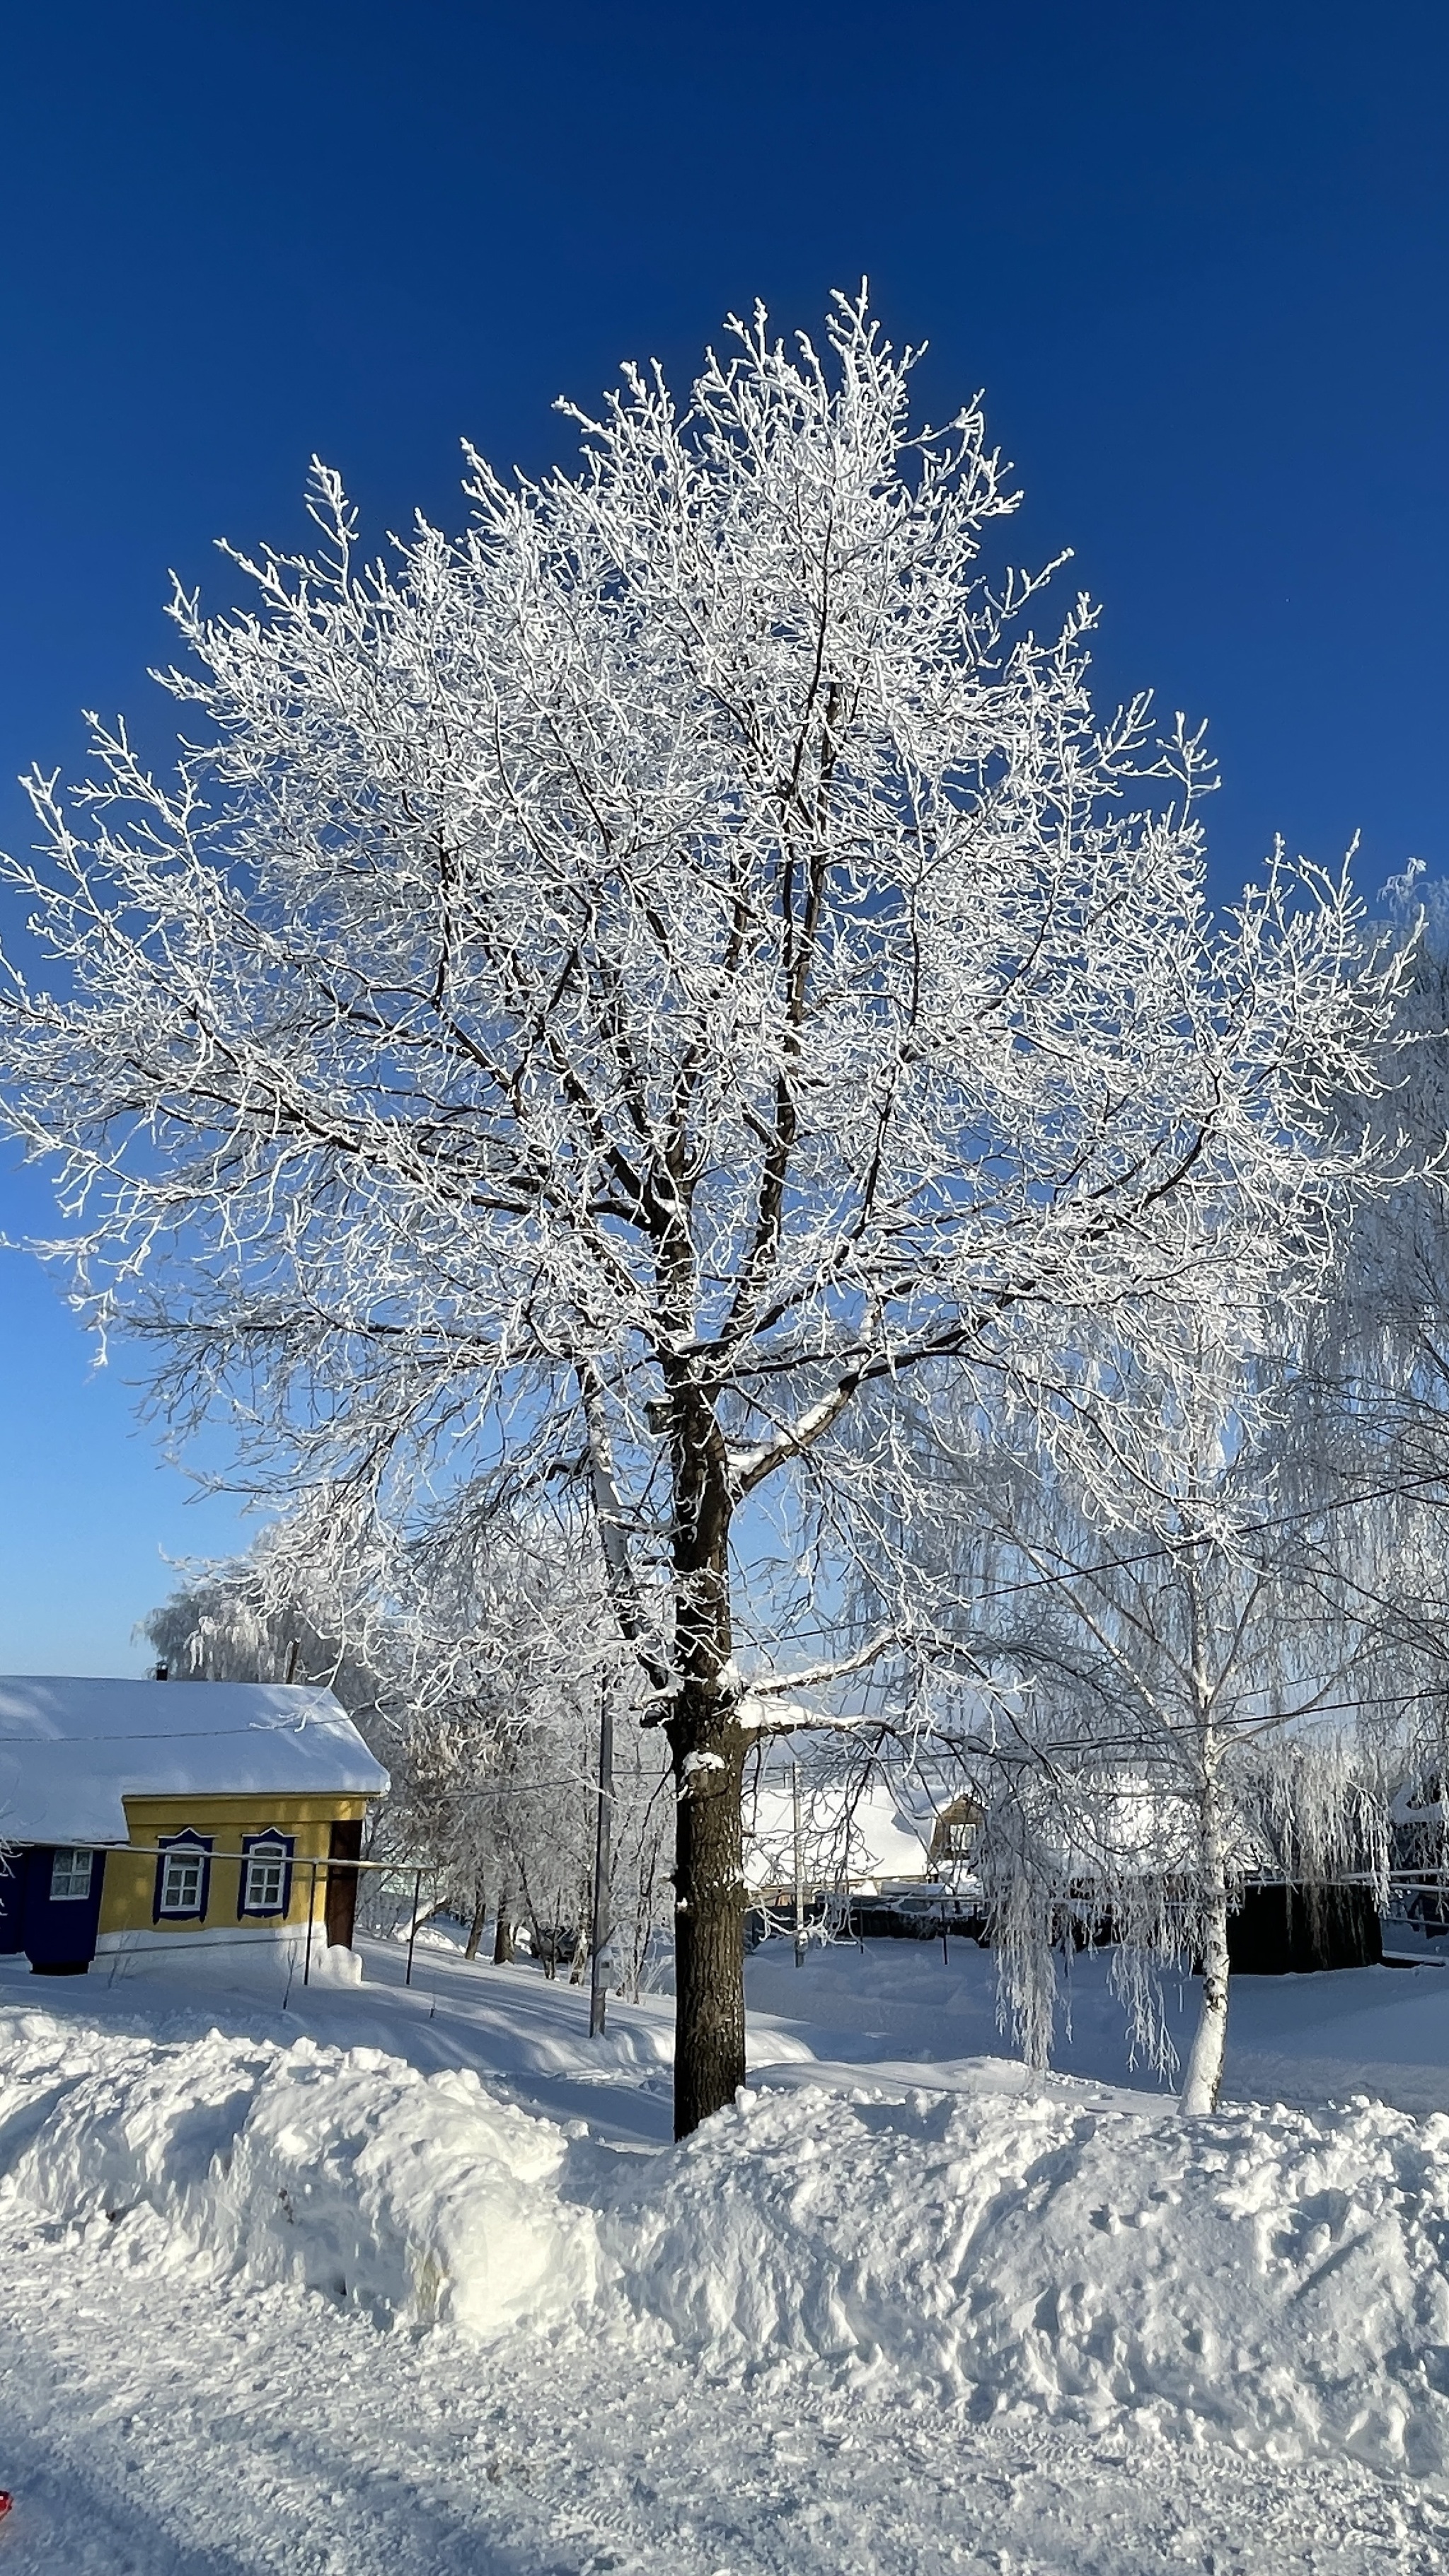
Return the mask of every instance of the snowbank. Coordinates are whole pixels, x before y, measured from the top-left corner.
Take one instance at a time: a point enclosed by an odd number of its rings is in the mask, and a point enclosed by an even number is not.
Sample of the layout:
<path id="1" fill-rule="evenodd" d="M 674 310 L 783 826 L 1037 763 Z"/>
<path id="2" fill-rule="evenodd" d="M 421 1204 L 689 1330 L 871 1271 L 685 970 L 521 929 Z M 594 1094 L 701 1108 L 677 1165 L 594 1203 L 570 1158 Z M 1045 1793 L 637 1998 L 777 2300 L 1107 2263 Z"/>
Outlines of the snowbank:
<path id="1" fill-rule="evenodd" d="M 660 2329 L 717 2377 L 775 2373 L 932 2390 L 981 2414 L 1021 2404 L 1097 2426 L 1135 2415 L 1193 2421 L 1284 2458 L 1331 2448 L 1424 2475 L 1449 2473 L 1449 2117 L 1420 2120 L 1365 2099 L 1317 2115 L 1252 2107 L 1189 2123 L 1150 2097 L 1103 2096 L 1059 2078 L 1038 2086 L 1000 2061 L 955 2068 L 952 2094 L 866 2084 L 751 2094 L 680 2149 L 620 2156 L 499 2099 L 471 2071 L 425 2074 L 379 2051 L 225 2038 L 165 2042 L 20 2011 L 0 2015 L 0 2189 L 67 2221 L 100 2223 L 147 2204 L 186 2241 L 260 2282 L 300 2281 L 391 2320 L 450 2319 L 479 2335 L 557 2320 L 593 2302 L 592 2332 L 621 2346 Z"/>
<path id="2" fill-rule="evenodd" d="M 563 2206 L 553 2186 L 568 2145 L 562 2129 L 487 2095 L 471 2070 L 426 2075 L 376 2050 L 325 2048 L 306 2038 L 288 2048 L 222 2036 L 174 2044 L 78 2029 L 37 2013 L 6 2014 L 0 2080 L 0 2190 L 67 2220 L 120 2219 L 139 2203 L 151 2206 L 192 2244 L 261 2283 L 294 2280 L 365 2308 L 383 2320 L 419 2323 L 444 2315 L 482 2335 L 560 2315 L 595 2288 L 595 2239 L 590 2214 Z"/>
<path id="3" fill-rule="evenodd" d="M 1258 2107 L 1188 2122 L 1152 2104 L 1141 2112 L 1083 2107 L 1060 2083 L 1035 2094 L 993 2090 L 986 2067 L 980 2095 L 879 2100 L 819 2091 L 750 2097 L 678 2152 L 650 2207 L 637 2203 L 616 2238 L 634 2304 L 664 2316 L 683 2345 L 718 2369 L 791 2353 L 843 2366 L 867 2379 L 904 2373 L 987 2411 L 1020 2400 L 1101 2423 L 1127 2409 L 1190 2414 L 1242 2440 L 1293 2457 L 1325 2445 L 1422 2473 L 1449 2470 L 1449 2117 L 1420 2121 L 1365 2100 L 1317 2117 Z"/>

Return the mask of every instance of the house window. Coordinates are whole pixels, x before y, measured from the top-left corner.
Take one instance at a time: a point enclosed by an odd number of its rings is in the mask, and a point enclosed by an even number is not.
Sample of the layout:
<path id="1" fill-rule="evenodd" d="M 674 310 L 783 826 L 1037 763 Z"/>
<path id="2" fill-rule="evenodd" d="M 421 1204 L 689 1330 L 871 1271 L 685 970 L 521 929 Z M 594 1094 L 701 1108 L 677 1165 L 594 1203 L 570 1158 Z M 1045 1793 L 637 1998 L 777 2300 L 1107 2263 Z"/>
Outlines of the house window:
<path id="1" fill-rule="evenodd" d="M 935 1820 L 928 1857 L 932 1863 L 970 1861 L 982 1819 L 982 1809 L 971 1797 L 961 1797 L 940 1811 Z"/>
<path id="2" fill-rule="evenodd" d="M 164 1865 L 161 1899 L 162 1913 L 184 1915 L 197 1914 L 201 1909 L 201 1889 L 204 1861 L 201 1851 L 189 1849 L 168 1853 Z"/>
<path id="3" fill-rule="evenodd" d="M 50 1897 L 52 1902 L 84 1901 L 90 1897 L 94 1855 L 90 1850 L 60 1849 L 53 1853 L 51 1868 Z"/>
<path id="4" fill-rule="evenodd" d="M 188 1830 L 163 1842 L 157 1875 L 154 1915 L 158 1919 L 201 1919 L 206 1911 L 212 1840 Z"/>
<path id="5" fill-rule="evenodd" d="M 294 1842 L 292 1838 L 272 1830 L 243 1839 L 243 1862 L 238 1912 L 244 1916 L 285 1916 L 290 1900 Z"/>

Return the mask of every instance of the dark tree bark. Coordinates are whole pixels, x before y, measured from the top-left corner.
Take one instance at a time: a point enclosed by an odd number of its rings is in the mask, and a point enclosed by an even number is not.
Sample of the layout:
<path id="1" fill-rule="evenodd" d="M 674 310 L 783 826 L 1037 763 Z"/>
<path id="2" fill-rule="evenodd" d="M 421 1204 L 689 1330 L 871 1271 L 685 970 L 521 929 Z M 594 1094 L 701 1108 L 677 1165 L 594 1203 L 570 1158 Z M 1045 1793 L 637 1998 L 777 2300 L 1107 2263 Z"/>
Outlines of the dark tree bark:
<path id="1" fill-rule="evenodd" d="M 475 1904 L 464 1955 L 469 1960 L 475 1959 L 482 1941 L 487 1915 L 487 1899 L 486 1888 L 480 1882 L 475 1893 Z"/>
<path id="2" fill-rule="evenodd" d="M 676 1836 L 676 2045 L 674 2119 L 676 2137 L 683 2137 L 732 2100 L 745 2079 L 742 1795 L 745 1744 L 739 1726 L 695 1709 L 688 1693 L 678 1719 L 670 1726 L 678 1798 Z M 683 1771 L 691 1754 L 716 1757 L 719 1766 Z"/>
<path id="3" fill-rule="evenodd" d="M 500 1895 L 493 1953 L 493 1965 L 511 1964 L 514 1959 L 514 1928 L 512 1912 L 513 1897 L 511 1889 L 504 1888 Z"/>
<path id="4" fill-rule="evenodd" d="M 669 1726 L 677 1800 L 675 1885 L 676 1989 L 675 2135 L 682 2138 L 732 2100 L 745 2079 L 742 1793 L 745 1739 L 737 1714 L 733 1675 L 729 1563 L 731 1508 L 723 1440 L 710 1403 L 686 1382 L 676 1391 L 674 1447 L 675 1696 Z"/>

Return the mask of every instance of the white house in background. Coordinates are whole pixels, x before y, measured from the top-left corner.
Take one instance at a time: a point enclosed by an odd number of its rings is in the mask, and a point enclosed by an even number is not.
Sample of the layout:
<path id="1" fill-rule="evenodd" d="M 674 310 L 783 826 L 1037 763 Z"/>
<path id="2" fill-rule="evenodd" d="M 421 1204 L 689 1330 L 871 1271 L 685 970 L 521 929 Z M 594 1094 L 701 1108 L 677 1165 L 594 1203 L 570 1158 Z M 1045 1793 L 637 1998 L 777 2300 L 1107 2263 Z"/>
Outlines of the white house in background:
<path id="1" fill-rule="evenodd" d="M 959 1793 L 959 1783 L 932 1782 L 919 1770 L 902 1765 L 877 1765 L 863 1789 L 843 1785 L 834 1764 L 813 1765 L 807 1738 L 800 1751 L 802 1868 L 808 1886 L 866 1893 L 945 1881 L 954 1886 L 969 1876 L 969 1853 L 980 1811 Z M 754 1891 L 788 1888 L 794 1872 L 794 1755 L 788 1739 L 778 1738 L 745 1777 L 745 1880 Z"/>
<path id="2" fill-rule="evenodd" d="M 330 1691 L 314 1685 L 33 1677 L 0 1679 L 0 1950 L 25 1954 L 40 1973 L 79 1973 L 97 1959 L 123 1965 L 283 1971 L 309 1940 L 316 1956 L 350 1945 L 365 1815 L 388 1788 L 388 1777 Z"/>

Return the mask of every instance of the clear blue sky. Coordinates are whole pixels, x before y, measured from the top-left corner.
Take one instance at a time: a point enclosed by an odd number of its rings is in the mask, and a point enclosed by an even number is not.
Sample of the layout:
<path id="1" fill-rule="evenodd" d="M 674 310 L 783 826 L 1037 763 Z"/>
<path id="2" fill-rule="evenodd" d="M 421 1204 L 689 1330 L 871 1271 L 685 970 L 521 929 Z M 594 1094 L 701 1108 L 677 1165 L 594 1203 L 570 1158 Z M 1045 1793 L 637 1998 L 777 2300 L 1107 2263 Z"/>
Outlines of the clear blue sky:
<path id="1" fill-rule="evenodd" d="M 1213 812 L 1219 881 L 1241 880 L 1274 832 L 1325 858 L 1361 829 L 1370 888 L 1413 852 L 1445 868 L 1446 250 L 1449 21 L 1441 3 L 1039 0 L 1036 6 L 735 0 L 728 7 L 363 0 L 33 0 L 7 9 L 0 41 L 0 458 L 8 529 L 0 624 L 0 838 L 27 836 L 13 776 L 30 761 L 78 766 L 81 706 L 128 710 L 162 746 L 144 667 L 167 650 L 160 608 L 168 566 L 221 592 L 212 537 L 293 539 L 310 452 L 340 465 L 376 532 L 423 508 L 455 519 L 458 436 L 533 468 L 563 446 L 551 397 L 594 398 L 623 355 L 658 355 L 682 378 L 725 310 L 763 295 L 784 325 L 817 320 L 829 287 L 867 273 L 894 334 L 932 340 L 922 391 L 936 414 L 977 386 L 1028 491 L 1022 542 L 1041 555 L 1068 541 L 1108 615 L 1098 663 L 1107 692 L 1143 683 L 1211 722 L 1228 783 Z M 0 1670 L 136 1671 L 131 1625 L 167 1587 L 159 1553 L 216 1552 L 237 1532 L 229 1505 L 196 1505 L 132 1418 L 120 1367 L 98 1378 L 52 1284 L 18 1254 L 0 1254 Z M 10 1233 L 46 1221 L 36 1183 L 0 1175 L 0 1222 Z"/>

